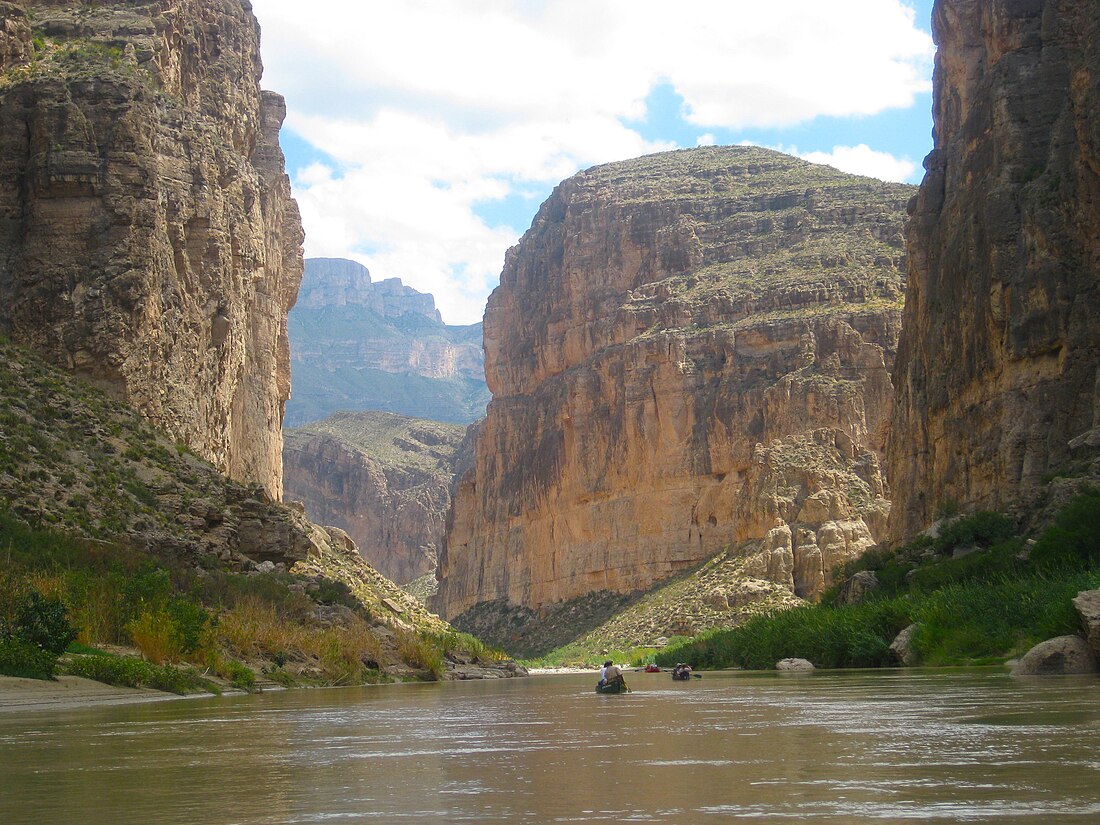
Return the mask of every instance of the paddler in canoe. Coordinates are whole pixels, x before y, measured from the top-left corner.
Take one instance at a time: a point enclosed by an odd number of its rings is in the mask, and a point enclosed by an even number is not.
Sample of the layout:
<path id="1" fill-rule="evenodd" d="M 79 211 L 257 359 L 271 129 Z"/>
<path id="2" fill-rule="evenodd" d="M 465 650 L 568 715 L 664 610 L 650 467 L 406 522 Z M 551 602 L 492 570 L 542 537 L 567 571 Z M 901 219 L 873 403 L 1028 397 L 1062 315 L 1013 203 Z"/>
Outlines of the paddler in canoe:
<path id="1" fill-rule="evenodd" d="M 612 693 L 629 692 L 624 679 L 620 668 L 610 660 L 606 662 L 601 670 L 601 678 L 596 687 L 596 692 L 601 693 Z"/>

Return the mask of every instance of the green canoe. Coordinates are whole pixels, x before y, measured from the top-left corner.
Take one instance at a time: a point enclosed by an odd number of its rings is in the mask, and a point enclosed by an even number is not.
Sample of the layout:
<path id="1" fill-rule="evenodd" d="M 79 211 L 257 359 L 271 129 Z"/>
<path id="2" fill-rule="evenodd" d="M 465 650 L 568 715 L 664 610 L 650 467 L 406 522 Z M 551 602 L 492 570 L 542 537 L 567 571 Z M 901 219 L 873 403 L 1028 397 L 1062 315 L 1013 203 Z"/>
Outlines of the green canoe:
<path id="1" fill-rule="evenodd" d="M 609 694 L 628 693 L 630 689 L 626 686 L 625 681 L 619 681 L 609 685 L 604 686 L 597 684 L 596 689 L 596 693 Z"/>

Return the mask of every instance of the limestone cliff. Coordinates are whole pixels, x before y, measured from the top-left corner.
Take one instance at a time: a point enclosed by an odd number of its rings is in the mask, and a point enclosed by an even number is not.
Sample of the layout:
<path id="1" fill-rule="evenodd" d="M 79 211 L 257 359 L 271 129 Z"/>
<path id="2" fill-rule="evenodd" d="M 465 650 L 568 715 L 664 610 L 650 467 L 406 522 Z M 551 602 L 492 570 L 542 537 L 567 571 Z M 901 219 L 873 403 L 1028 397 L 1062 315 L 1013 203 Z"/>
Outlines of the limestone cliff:
<path id="1" fill-rule="evenodd" d="M 465 438 L 465 426 L 413 419 L 386 412 L 339 413 L 326 420 L 285 432 L 284 469 L 287 499 L 303 502 L 307 516 L 317 522 L 341 527 L 353 538 L 370 564 L 399 585 L 435 572 L 446 512 L 450 505 L 456 451 Z"/>
<path id="2" fill-rule="evenodd" d="M 441 564 L 438 607 L 454 618 L 479 602 L 498 600 L 535 609 L 599 590 L 637 591 L 736 544 L 750 574 L 812 596 L 828 582 L 831 565 L 861 552 L 882 534 L 889 502 L 880 467 L 892 397 L 890 376 L 901 311 L 904 210 L 914 188 L 851 176 L 771 151 L 744 147 L 713 147 L 662 154 L 590 169 L 562 183 L 541 208 L 530 229 L 510 253 L 485 315 L 486 374 L 493 398 L 477 439 L 475 466 L 459 483 Z"/>
<path id="3" fill-rule="evenodd" d="M 1095 4 L 1053 0 L 1023 3 L 1006 0 L 939 0 L 932 21 L 938 46 L 934 83 L 935 148 L 925 161 L 927 172 L 914 207 L 909 234 L 909 289 L 895 376 L 898 393 L 889 453 L 891 484 L 896 495 L 890 532 L 901 538 L 927 526 L 942 508 L 998 508 L 1040 485 L 1044 477 L 1074 460 L 1070 442 L 1100 444 L 1100 183 L 1100 17 Z"/>
<path id="4" fill-rule="evenodd" d="M 294 300 L 301 275 L 302 230 L 277 138 L 285 112 L 281 97 L 260 90 L 259 30 L 249 3 L 236 0 L 152 0 L 130 3 L 29 0 L 0 5 L 0 327 L 56 364 L 98 384 L 235 479 L 262 484 L 275 499 L 281 495 L 281 421 L 290 383 L 286 314 Z"/>
<path id="5" fill-rule="evenodd" d="M 466 424 L 482 416 L 489 395 L 485 385 L 481 324 L 466 326 L 444 325 L 431 294 L 420 293 L 393 278 L 374 283 L 367 268 L 347 259 L 307 259 L 298 302 L 289 317 L 294 395 L 287 407 L 286 426 L 297 426 L 323 418 L 339 410 L 383 410 L 413 417 Z"/>

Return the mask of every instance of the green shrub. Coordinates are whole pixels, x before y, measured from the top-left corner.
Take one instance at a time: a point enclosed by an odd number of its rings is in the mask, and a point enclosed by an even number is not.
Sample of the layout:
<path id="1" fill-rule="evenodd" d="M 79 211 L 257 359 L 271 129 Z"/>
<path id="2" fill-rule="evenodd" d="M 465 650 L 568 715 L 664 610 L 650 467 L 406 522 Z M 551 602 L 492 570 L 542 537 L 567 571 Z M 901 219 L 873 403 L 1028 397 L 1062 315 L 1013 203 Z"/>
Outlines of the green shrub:
<path id="1" fill-rule="evenodd" d="M 183 695 L 202 692 L 219 693 L 217 686 L 189 670 L 166 665 L 156 665 L 134 657 L 124 657 L 101 655 L 75 657 L 65 668 L 69 674 L 118 686 L 155 689 Z"/>
<path id="2" fill-rule="evenodd" d="M 77 633 L 68 619 L 64 603 L 59 599 L 46 597 L 33 590 L 24 595 L 16 604 L 14 619 L 4 634 L 13 639 L 20 640 L 36 646 L 53 655 L 56 660 L 76 637 Z"/>
<path id="3" fill-rule="evenodd" d="M 1033 564 L 1044 566 L 1075 565 L 1100 565 L 1100 491 L 1090 488 L 1075 498 L 1058 513 L 1052 525 L 1041 535 L 1032 549 L 1030 558 Z"/>
<path id="4" fill-rule="evenodd" d="M 256 691 L 256 677 L 254 672 L 244 664 L 234 660 L 226 660 L 218 670 L 219 675 L 226 679 L 236 688 L 249 692 Z"/>
<path id="5" fill-rule="evenodd" d="M 1100 586 L 1100 571 L 1057 575 L 1034 574 L 1020 578 L 1004 578 L 949 584 L 922 598 L 913 611 L 919 629 L 912 642 L 923 663 L 933 665 L 962 664 L 1004 659 L 1023 652 L 1044 639 L 1077 632 L 1079 620 L 1071 601 L 1079 591 Z"/>
<path id="6" fill-rule="evenodd" d="M 16 638 L 0 639 L 0 675 L 46 680 L 54 680 L 57 668 L 58 657 L 50 652 L 32 643 Z"/>
<path id="7" fill-rule="evenodd" d="M 682 646 L 667 648 L 656 656 L 656 662 L 668 667 L 679 661 L 687 661 L 700 668 L 741 667 L 751 669 L 768 669 L 781 659 L 794 657 L 807 659 L 820 667 L 878 667 L 893 663 L 888 646 L 899 631 L 911 623 L 909 603 L 901 598 L 839 608 L 824 608 L 810 605 L 752 618 L 738 627 L 705 635 Z"/>

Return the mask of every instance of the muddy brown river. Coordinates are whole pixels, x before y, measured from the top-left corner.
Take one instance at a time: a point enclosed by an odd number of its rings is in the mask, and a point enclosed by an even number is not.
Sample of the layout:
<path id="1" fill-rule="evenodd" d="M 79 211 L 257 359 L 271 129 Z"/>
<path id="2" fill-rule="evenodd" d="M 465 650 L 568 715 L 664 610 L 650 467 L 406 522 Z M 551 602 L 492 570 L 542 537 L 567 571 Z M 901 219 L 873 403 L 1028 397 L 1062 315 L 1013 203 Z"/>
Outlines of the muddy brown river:
<path id="1" fill-rule="evenodd" d="M 504 681 L 296 691 L 91 708 L 0 714 L 0 823 L 78 825 L 378 822 L 822 822 L 1100 822 L 1100 680 L 1068 678 L 1017 680 L 992 670 L 838 672 L 795 675 L 768 673 L 710 673 L 688 683 L 673 683 L 666 674 L 627 674 L 633 694 L 614 696 L 595 695 L 592 676 L 547 676 Z"/>

